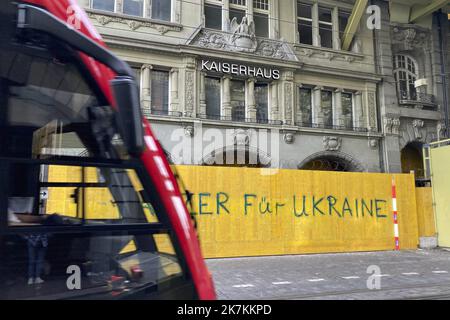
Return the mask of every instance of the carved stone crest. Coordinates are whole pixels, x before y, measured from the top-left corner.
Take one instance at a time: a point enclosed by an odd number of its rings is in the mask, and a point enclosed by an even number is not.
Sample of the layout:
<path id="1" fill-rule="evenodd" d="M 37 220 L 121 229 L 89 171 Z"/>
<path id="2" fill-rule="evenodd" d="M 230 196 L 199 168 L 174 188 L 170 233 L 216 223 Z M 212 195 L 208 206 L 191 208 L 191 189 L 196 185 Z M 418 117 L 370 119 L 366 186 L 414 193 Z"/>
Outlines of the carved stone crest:
<path id="1" fill-rule="evenodd" d="M 250 130 L 238 129 L 236 129 L 233 134 L 234 140 L 234 144 L 238 146 L 247 146 L 250 144 L 251 132 Z"/>
<path id="2" fill-rule="evenodd" d="M 323 145 L 325 150 L 328 151 L 339 151 L 341 147 L 342 142 L 342 138 L 338 137 L 330 136 L 326 136 L 324 137 L 323 138 Z"/>
<path id="3" fill-rule="evenodd" d="M 392 28 L 392 32 L 393 44 L 400 47 L 399 50 L 412 50 L 415 48 L 422 48 L 427 45 L 429 37 L 429 32 L 415 25 L 405 24 L 407 25 L 394 25 Z"/>

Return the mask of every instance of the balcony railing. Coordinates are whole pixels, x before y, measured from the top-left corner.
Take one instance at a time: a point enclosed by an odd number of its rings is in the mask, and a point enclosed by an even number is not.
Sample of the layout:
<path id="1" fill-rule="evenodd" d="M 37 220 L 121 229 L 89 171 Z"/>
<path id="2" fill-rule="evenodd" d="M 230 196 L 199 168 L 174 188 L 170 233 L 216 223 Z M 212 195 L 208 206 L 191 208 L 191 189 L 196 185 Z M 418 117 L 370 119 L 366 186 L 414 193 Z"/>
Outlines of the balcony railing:
<path id="1" fill-rule="evenodd" d="M 213 120 L 231 122 L 242 122 L 246 123 L 263 124 L 277 125 L 281 125 L 284 123 L 283 122 L 279 120 L 259 119 L 253 119 L 251 118 L 227 116 L 206 114 L 201 114 L 197 117 L 201 119 Z"/>
<path id="2" fill-rule="evenodd" d="M 323 129 L 343 131 L 349 131 L 365 133 L 370 132 L 375 132 L 378 130 L 372 130 L 367 128 L 361 127 L 354 127 L 334 125 L 322 124 L 315 123 L 309 122 L 296 122 L 293 124 L 289 121 L 274 120 L 266 119 L 261 119 L 247 118 L 235 116 L 212 115 L 210 114 L 198 114 L 196 118 L 201 119 L 210 120 L 224 122 L 235 122 L 251 124 L 263 124 L 280 126 L 285 125 L 293 125 L 302 128 Z M 170 111 L 152 110 L 151 115 L 155 116 L 182 117 L 184 113 L 177 111 Z"/>
<path id="3" fill-rule="evenodd" d="M 418 92 L 410 95 L 405 91 L 406 92 L 400 92 L 400 104 L 407 105 L 417 105 L 434 106 L 435 104 L 435 99 L 434 95 L 425 93 Z"/>
<path id="4" fill-rule="evenodd" d="M 348 131 L 361 132 L 368 132 L 369 130 L 368 128 L 358 127 L 341 126 L 337 125 L 320 124 L 314 123 L 296 122 L 295 125 L 299 127 L 306 128 L 315 128 L 320 129 L 339 130 Z"/>

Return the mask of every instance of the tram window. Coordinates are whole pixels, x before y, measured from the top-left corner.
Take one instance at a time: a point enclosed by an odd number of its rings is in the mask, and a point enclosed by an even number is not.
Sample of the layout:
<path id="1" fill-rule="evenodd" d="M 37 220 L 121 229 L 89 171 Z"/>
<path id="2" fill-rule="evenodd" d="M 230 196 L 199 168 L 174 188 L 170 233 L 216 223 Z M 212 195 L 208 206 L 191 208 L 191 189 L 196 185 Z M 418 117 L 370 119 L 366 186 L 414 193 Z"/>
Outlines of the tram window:
<path id="1" fill-rule="evenodd" d="M 60 165 L 40 165 L 39 181 L 31 183 L 36 186 L 34 193 L 27 197 L 9 197 L 8 207 L 10 226 L 20 226 L 24 224 L 41 224 L 46 222 L 49 216 L 59 216 L 66 219 L 52 219 L 54 223 L 58 221 L 62 224 L 129 224 L 158 222 L 157 213 L 153 207 L 144 196 L 144 188 L 134 169 L 109 167 L 91 167 Z M 11 181 L 11 188 L 15 185 L 16 181 Z M 37 216 L 41 219 L 33 219 L 29 216 Z"/>
<path id="2" fill-rule="evenodd" d="M 187 281 L 168 232 L 169 228 L 158 218 L 158 212 L 152 204 L 135 168 L 122 165 L 104 164 L 97 166 L 89 166 L 50 164 L 49 160 L 35 160 L 33 165 L 40 168 L 34 197 L 9 197 L 8 208 L 13 211 L 14 220 L 9 217 L 9 232 L 0 242 L 4 248 L 0 261 L 0 298 L 28 298 L 35 293 L 34 289 L 39 285 L 41 297 L 56 298 L 94 298 L 98 299 L 130 296 L 137 297 L 161 297 L 162 291 L 183 288 L 179 293 L 186 298 L 192 297 L 193 291 L 192 283 Z M 68 270 L 79 270 L 80 290 L 71 290 L 67 286 Z M 83 231 L 85 226 L 97 227 L 95 232 Z M 136 225 L 149 226 L 149 229 L 134 230 Z M 124 227 L 114 232 L 110 231 L 111 226 Z M 66 228 L 63 231 L 55 231 L 55 226 Z"/>

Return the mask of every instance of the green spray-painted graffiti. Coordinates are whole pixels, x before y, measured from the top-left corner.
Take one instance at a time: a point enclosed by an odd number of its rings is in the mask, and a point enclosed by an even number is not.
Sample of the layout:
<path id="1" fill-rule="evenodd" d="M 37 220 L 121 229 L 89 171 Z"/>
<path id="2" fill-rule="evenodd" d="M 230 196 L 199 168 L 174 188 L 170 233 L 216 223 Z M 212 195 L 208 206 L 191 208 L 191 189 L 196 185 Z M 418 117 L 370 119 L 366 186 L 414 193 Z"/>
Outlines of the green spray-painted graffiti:
<path id="1" fill-rule="evenodd" d="M 198 193 L 193 196 L 193 201 L 196 211 L 192 214 L 201 215 L 242 214 L 246 216 L 255 213 L 263 215 L 269 215 L 290 214 L 297 218 L 303 218 L 321 216 L 332 216 L 340 218 L 357 218 L 372 217 L 378 219 L 383 219 L 388 217 L 388 208 L 386 200 L 377 198 L 369 199 L 359 198 L 351 199 L 347 197 L 339 198 L 332 195 L 321 196 L 309 195 L 293 195 L 282 200 L 274 200 L 267 196 L 260 196 L 256 194 L 246 193 L 239 199 L 234 199 L 228 194 L 224 192 L 218 192 L 214 194 L 210 193 Z M 238 201 L 237 205 L 233 206 L 234 210 L 239 212 L 232 212 L 231 205 L 232 202 Z"/>

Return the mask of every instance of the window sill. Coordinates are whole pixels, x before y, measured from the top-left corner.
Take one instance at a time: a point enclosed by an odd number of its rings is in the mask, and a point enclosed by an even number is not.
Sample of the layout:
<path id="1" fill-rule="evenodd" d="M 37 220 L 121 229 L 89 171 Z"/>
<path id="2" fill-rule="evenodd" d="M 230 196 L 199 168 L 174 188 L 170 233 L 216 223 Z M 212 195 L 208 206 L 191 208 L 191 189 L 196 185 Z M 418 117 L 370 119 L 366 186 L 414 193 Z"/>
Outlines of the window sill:
<path id="1" fill-rule="evenodd" d="M 89 18 L 93 19 L 100 23 L 103 26 L 113 22 L 125 24 L 130 28 L 130 30 L 134 31 L 142 27 L 146 27 L 156 29 L 159 33 L 164 34 L 169 31 L 173 31 L 180 32 L 183 28 L 182 24 L 166 21 L 153 19 L 111 12 L 93 9 L 86 9 Z"/>
<path id="2" fill-rule="evenodd" d="M 363 54 L 329 48 L 320 47 L 312 45 L 298 43 L 294 45 L 296 52 L 303 56 L 310 57 L 315 57 L 329 60 L 330 61 L 340 59 L 350 63 L 359 60 L 363 60 L 365 56 Z"/>

